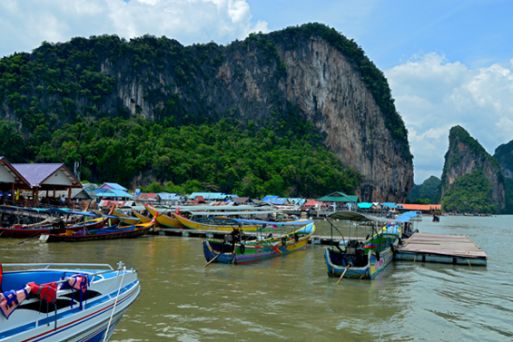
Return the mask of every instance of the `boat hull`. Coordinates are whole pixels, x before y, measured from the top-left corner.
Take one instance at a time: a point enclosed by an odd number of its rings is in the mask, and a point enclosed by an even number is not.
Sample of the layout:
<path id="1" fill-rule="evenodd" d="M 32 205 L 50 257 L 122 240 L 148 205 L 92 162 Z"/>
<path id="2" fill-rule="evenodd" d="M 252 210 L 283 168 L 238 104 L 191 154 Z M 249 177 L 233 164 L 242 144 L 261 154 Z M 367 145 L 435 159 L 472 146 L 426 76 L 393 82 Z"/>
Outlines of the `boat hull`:
<path id="1" fill-rule="evenodd" d="M 155 208 L 149 205 L 145 206 L 148 211 L 156 220 L 159 225 L 169 228 L 187 228 L 182 224 L 173 215 L 173 217 L 163 214 L 159 213 Z"/>
<path id="2" fill-rule="evenodd" d="M 369 252 L 368 257 L 368 263 L 364 266 L 360 267 L 352 266 L 346 270 L 347 264 L 339 264 L 336 260 L 335 256 L 338 254 L 343 255 L 341 252 L 328 248 L 325 249 L 324 254 L 326 265 L 327 265 L 328 275 L 334 277 L 340 277 L 345 270 L 344 278 L 363 279 L 373 280 L 381 272 L 393 261 L 394 255 L 392 248 L 388 247 L 380 253 L 379 260 L 373 252 Z"/>
<path id="3" fill-rule="evenodd" d="M 256 232 L 262 225 L 243 225 L 239 224 L 227 225 L 218 225 L 201 223 L 196 221 L 191 220 L 181 215 L 175 214 L 176 219 L 184 226 L 187 228 L 192 229 L 206 231 L 224 231 L 231 232 L 235 227 L 243 231 L 250 232 Z"/>
<path id="4" fill-rule="evenodd" d="M 127 238 L 136 238 L 142 236 L 147 233 L 150 228 L 146 228 L 123 231 L 121 228 L 119 232 L 109 232 L 94 234 L 88 234 L 82 235 L 77 233 L 72 235 L 60 234 L 51 234 L 46 237 L 42 238 L 43 241 L 48 242 L 79 242 L 101 240 L 105 240 Z"/>
<path id="5" fill-rule="evenodd" d="M 51 312 L 48 315 L 29 308 L 22 303 L 16 311 L 7 319 L 0 317 L 0 341 L 103 341 L 105 336 L 109 337 L 113 334 L 115 326 L 132 303 L 136 300 L 140 293 L 140 283 L 134 270 L 121 270 L 124 274 L 113 269 L 112 274 L 102 279 L 98 277 L 93 278 L 88 289 L 100 295 L 84 300 L 82 309 L 78 305 L 62 307 L 58 309 L 57 313 Z M 58 298 L 69 298 L 62 297 L 58 293 Z M 109 325 L 111 315 L 112 319 Z"/>
<path id="6" fill-rule="evenodd" d="M 242 244 L 238 243 L 234 245 L 228 244 L 223 241 L 207 240 L 203 240 L 203 249 L 205 258 L 208 263 L 213 262 L 228 264 L 248 264 L 275 257 L 285 256 L 295 251 L 306 248 L 311 235 L 315 232 L 315 225 L 311 223 L 293 233 L 272 239 L 266 239 L 261 241 L 255 240 L 248 241 Z"/>

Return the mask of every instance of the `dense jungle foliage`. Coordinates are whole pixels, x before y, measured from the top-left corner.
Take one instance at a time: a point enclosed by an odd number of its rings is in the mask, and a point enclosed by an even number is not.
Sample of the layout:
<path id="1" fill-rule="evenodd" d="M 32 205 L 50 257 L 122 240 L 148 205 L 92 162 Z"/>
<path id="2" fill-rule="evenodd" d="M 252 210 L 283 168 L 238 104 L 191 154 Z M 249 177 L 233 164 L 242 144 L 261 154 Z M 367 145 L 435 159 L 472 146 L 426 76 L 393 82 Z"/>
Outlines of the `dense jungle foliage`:
<path id="1" fill-rule="evenodd" d="M 441 194 L 441 180 L 434 176 L 432 176 L 427 179 L 420 185 L 415 185 L 410 192 L 407 199 L 408 203 L 428 204 L 439 203 Z"/>
<path id="2" fill-rule="evenodd" d="M 36 146 L 30 145 L 26 146 L 35 156 L 35 161 L 64 161 L 68 166 L 79 160 L 82 178 L 91 181 L 113 181 L 128 185 L 147 185 L 146 191 L 168 191 L 185 193 L 206 190 L 257 196 L 269 193 L 290 196 L 317 196 L 336 189 L 352 192 L 360 180 L 358 174 L 343 167 L 333 154 L 321 145 L 314 144 L 312 137 L 289 135 L 278 136 L 273 130 L 266 128 L 255 131 L 239 129 L 223 119 L 216 124 L 188 125 L 175 127 L 142 119 L 125 119 L 117 118 L 75 122 L 53 132 L 48 140 Z M 13 144 L 13 149 L 23 148 L 23 144 Z M 11 149 L 10 154 L 20 152 Z"/>
<path id="3" fill-rule="evenodd" d="M 491 185 L 482 172 L 476 170 L 475 172 L 459 177 L 451 186 L 442 198 L 442 209 L 447 212 L 468 213 L 496 213 L 498 209 L 492 198 L 492 192 Z"/>

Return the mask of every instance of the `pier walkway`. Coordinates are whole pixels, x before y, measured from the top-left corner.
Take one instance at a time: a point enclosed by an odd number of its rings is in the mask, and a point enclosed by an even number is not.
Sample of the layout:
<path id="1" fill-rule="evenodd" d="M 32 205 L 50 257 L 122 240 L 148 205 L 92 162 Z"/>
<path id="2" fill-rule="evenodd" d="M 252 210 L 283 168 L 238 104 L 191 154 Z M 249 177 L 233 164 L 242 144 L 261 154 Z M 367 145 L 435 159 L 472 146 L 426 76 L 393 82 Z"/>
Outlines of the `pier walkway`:
<path id="1" fill-rule="evenodd" d="M 409 238 L 402 241 L 404 243 L 396 249 L 395 260 L 401 260 L 417 262 L 426 262 L 441 263 L 463 265 L 476 265 L 485 266 L 487 263 L 487 254 L 482 250 L 471 240 L 466 236 L 443 235 L 420 233 L 416 233 Z"/>

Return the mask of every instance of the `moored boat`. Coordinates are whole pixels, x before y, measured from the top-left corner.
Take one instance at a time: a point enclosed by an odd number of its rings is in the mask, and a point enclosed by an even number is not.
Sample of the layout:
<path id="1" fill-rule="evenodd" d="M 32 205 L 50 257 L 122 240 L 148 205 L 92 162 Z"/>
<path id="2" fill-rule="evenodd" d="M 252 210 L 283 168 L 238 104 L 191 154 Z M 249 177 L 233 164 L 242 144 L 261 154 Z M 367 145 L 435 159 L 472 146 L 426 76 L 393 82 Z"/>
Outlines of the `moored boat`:
<path id="1" fill-rule="evenodd" d="M 398 244 L 399 238 L 401 233 L 398 224 L 392 224 L 384 227 L 382 231 L 363 241 L 355 240 L 349 240 L 346 244 L 329 247 L 325 249 L 324 255 L 329 277 L 330 276 L 342 278 L 373 279 L 393 261 L 394 253 L 394 249 Z"/>
<path id="2" fill-rule="evenodd" d="M 175 217 L 181 224 L 187 228 L 205 231 L 226 231 L 230 232 L 235 228 L 245 231 L 250 232 L 255 232 L 262 226 L 259 224 L 244 224 L 235 220 L 225 219 L 222 220 L 218 219 L 213 219 L 209 221 L 201 222 L 197 220 L 190 219 L 180 214 L 175 213 Z"/>
<path id="3" fill-rule="evenodd" d="M 145 216 L 139 213 L 135 210 L 132 210 L 132 214 L 139 219 L 141 223 L 146 223 L 151 221 L 152 219 L 152 218 Z"/>
<path id="4" fill-rule="evenodd" d="M 113 210 L 112 215 L 118 217 L 120 222 L 124 224 L 131 225 L 133 225 L 141 223 L 141 220 L 136 216 L 130 216 L 121 211 L 117 210 Z"/>
<path id="5" fill-rule="evenodd" d="M 175 218 L 173 214 L 169 215 L 162 213 L 161 213 L 155 208 L 150 205 L 145 205 L 146 208 L 151 215 L 156 219 L 157 223 L 161 225 L 162 226 L 169 228 L 187 228 L 176 218 Z"/>
<path id="6" fill-rule="evenodd" d="M 26 227 L 19 225 L 11 226 L 13 227 L 0 228 L 0 237 L 19 238 L 35 238 L 41 235 L 50 234 L 55 234 L 62 233 L 67 230 L 72 231 L 76 231 L 84 229 L 92 229 L 104 227 L 108 219 L 104 218 L 99 218 L 92 220 L 65 226 L 63 222 L 55 223 L 51 225 Z"/>
<path id="7" fill-rule="evenodd" d="M 257 239 L 245 240 L 236 232 L 241 232 L 237 229 L 230 234 L 227 234 L 224 240 L 206 239 L 203 243 L 204 256 L 207 261 L 207 265 L 213 262 L 229 264 L 246 264 L 260 261 L 265 259 L 287 255 L 295 251 L 306 247 L 309 239 L 315 231 L 315 224 L 311 221 L 304 221 L 300 227 L 292 230 L 288 233 L 268 236 L 261 238 L 257 235 Z"/>
<path id="8" fill-rule="evenodd" d="M 142 236 L 148 232 L 153 225 L 153 222 L 130 226 L 126 227 L 112 226 L 106 228 L 96 229 L 87 229 L 76 231 L 68 231 L 58 234 L 40 235 L 40 241 L 45 242 L 77 242 L 97 240 L 104 240 L 126 238 L 134 238 Z"/>
<path id="9" fill-rule="evenodd" d="M 124 268 L 121 263 L 117 271 L 107 264 L 3 264 L 4 271 L 0 285 L 6 293 L 0 294 L 0 341 L 103 341 L 108 340 L 122 316 L 140 294 L 140 286 L 136 270 Z"/>

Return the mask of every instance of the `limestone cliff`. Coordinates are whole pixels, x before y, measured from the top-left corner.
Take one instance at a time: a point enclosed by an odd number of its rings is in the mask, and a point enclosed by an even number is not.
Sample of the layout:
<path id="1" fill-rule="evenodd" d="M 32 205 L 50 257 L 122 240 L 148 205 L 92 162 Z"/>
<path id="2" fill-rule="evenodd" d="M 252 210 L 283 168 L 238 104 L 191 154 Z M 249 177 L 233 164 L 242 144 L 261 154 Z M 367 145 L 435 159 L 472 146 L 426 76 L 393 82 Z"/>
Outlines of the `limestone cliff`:
<path id="1" fill-rule="evenodd" d="M 498 146 L 495 151 L 494 156 L 495 160 L 499 163 L 503 174 L 505 178 L 513 180 L 513 141 L 510 141 L 509 143 Z"/>
<path id="2" fill-rule="evenodd" d="M 386 79 L 355 43 L 331 29 L 319 24 L 308 24 L 267 34 L 250 35 L 247 39 L 222 46 L 214 44 L 183 46 L 177 42 L 166 38 L 142 37 L 127 42 L 114 36 L 102 36 L 89 39 L 75 38 L 68 43 L 52 45 L 46 43 L 31 54 L 19 57 L 27 59 L 27 63 L 38 63 L 40 75 L 28 75 L 17 90 L 21 95 L 21 100 L 14 98 L 18 107 L 26 106 L 26 111 L 18 111 L 18 119 L 28 130 L 37 128 L 39 119 L 58 127 L 78 117 L 129 116 L 141 115 L 152 120 L 163 120 L 174 125 L 217 121 L 223 117 L 245 127 L 271 126 L 279 130 L 295 129 L 298 122 L 304 121 L 322 134 L 323 143 L 332 150 L 341 161 L 361 174 L 364 180 L 360 188 L 361 200 L 403 201 L 413 184 L 413 166 L 405 126 L 394 105 Z M 0 116 L 5 117 L 11 113 L 10 102 L 0 96 Z M 59 75 L 63 83 L 46 81 L 52 76 Z M 52 114 L 47 116 L 33 116 L 34 112 Z"/>
<path id="3" fill-rule="evenodd" d="M 513 213 L 513 141 L 508 142 L 510 143 L 500 145 L 496 149 L 494 154 L 494 158 L 499 164 L 503 175 L 505 179 L 506 195 L 506 208 L 505 212 L 509 213 Z"/>
<path id="4" fill-rule="evenodd" d="M 469 210 L 460 210 L 461 207 L 480 198 L 480 203 L 476 203 L 472 210 L 480 212 L 480 208 L 487 208 L 482 212 L 502 212 L 505 208 L 505 189 L 503 176 L 497 163 L 474 138 L 472 138 L 466 130 L 460 126 L 456 126 L 450 129 L 449 140 L 449 147 L 445 157 L 445 162 L 442 177 L 442 202 L 446 207 L 450 206 L 455 211 L 471 211 Z"/>

